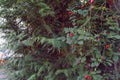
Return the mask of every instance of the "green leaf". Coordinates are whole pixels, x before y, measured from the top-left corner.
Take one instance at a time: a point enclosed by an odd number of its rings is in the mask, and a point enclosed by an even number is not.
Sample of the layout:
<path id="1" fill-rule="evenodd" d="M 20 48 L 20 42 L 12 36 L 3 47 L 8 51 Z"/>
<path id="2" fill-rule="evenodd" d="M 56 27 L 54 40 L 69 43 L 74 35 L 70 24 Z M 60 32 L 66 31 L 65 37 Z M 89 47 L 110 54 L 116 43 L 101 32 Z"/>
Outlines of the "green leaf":
<path id="1" fill-rule="evenodd" d="M 79 41 L 78 43 L 79 45 L 83 45 L 85 43 L 83 41 Z"/>
<path id="2" fill-rule="evenodd" d="M 23 41 L 23 45 L 24 44 L 27 46 L 32 46 L 34 42 L 34 39 L 28 38 L 28 39 Z"/>
<path id="3" fill-rule="evenodd" d="M 64 28 L 65 33 L 66 33 L 70 32 L 69 28 Z"/>
<path id="4" fill-rule="evenodd" d="M 100 75 L 93 75 L 93 79 L 96 80 L 102 80 L 103 77 Z"/>
<path id="5" fill-rule="evenodd" d="M 36 74 L 34 74 L 30 76 L 27 80 L 37 80 Z"/>
<path id="6" fill-rule="evenodd" d="M 96 53 L 96 58 L 100 58 L 101 56 L 101 54 L 100 53 Z"/>
<path id="7" fill-rule="evenodd" d="M 85 16 L 84 17 L 88 14 L 88 10 L 78 10 L 78 14 Z"/>
<path id="8" fill-rule="evenodd" d="M 33 0 L 29 0 L 33 3 L 35 1 Z"/>
<path id="9" fill-rule="evenodd" d="M 97 62 L 95 62 L 91 64 L 91 67 L 95 67 L 99 65 L 99 63 Z"/>
<path id="10" fill-rule="evenodd" d="M 42 44 L 46 42 L 48 40 L 44 37 L 42 37 L 40 41 L 41 43 Z"/>
<path id="11" fill-rule="evenodd" d="M 82 57 L 81 60 L 82 63 L 86 61 L 86 57 Z"/>
<path id="12" fill-rule="evenodd" d="M 55 72 L 55 76 L 56 75 L 63 73 L 68 77 L 69 76 L 68 71 L 67 69 L 62 69 L 64 70 L 58 70 Z"/>
<path id="13" fill-rule="evenodd" d="M 43 66 L 41 66 L 37 73 L 38 76 L 42 74 L 42 71 L 46 70 L 45 69 L 45 67 Z"/>
<path id="14" fill-rule="evenodd" d="M 117 55 L 113 56 L 113 59 L 116 63 L 119 59 L 119 56 L 115 56 Z"/>
<path id="15" fill-rule="evenodd" d="M 71 44 L 73 43 L 73 40 L 71 38 L 67 38 L 67 39 L 66 43 Z"/>

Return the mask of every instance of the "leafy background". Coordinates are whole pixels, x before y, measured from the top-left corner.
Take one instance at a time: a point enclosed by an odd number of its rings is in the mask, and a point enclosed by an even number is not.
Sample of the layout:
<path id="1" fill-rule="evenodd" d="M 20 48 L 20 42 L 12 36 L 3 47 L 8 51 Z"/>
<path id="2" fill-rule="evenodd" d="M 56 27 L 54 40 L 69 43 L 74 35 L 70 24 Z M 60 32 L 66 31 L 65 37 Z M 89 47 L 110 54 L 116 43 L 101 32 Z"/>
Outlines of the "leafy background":
<path id="1" fill-rule="evenodd" d="M 13 57 L 8 60 L 10 62 L 6 65 L 14 71 L 14 80 L 120 80 L 119 72 L 120 74 L 119 67 L 119 58 L 120 48 L 119 43 L 120 35 L 119 37 L 120 29 L 119 24 L 115 21 L 119 20 L 118 10 L 114 6 L 116 0 L 78 0 L 53 0 L 55 1 L 49 0 L 0 0 L 0 4 L 1 8 L 0 12 L 0 16 L 5 19 L 4 25 L 0 26 L 2 32 L 6 35 L 2 37 L 4 37 L 8 43 L 5 47 L 14 51 L 14 55 L 22 55 L 22 57 Z"/>

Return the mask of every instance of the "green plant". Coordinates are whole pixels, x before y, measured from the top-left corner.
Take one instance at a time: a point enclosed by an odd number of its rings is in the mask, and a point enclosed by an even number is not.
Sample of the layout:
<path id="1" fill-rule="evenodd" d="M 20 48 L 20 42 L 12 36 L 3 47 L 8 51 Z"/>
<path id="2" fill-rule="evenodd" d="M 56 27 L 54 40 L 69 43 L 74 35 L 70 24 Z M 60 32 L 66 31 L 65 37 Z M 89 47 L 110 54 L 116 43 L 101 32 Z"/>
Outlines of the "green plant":
<path id="1" fill-rule="evenodd" d="M 17 54 L 22 54 L 22 57 L 13 57 L 9 60 L 8 67 L 11 67 L 15 71 L 14 74 L 15 77 L 14 80 L 93 80 L 119 80 L 119 63 L 118 65 L 119 59 L 119 46 L 116 45 L 120 38 L 119 34 L 120 30 L 118 23 L 116 21 L 119 17 L 116 12 L 113 11 L 110 7 L 113 3 L 108 0 L 102 1 L 104 0 L 64 0 L 58 1 L 60 0 L 54 0 L 54 2 L 50 0 L 18 0 L 12 1 L 0 0 L 0 4 L 1 8 L 0 15 L 6 20 L 4 24 L 0 27 L 5 34 L 4 38 L 8 41 L 8 48 L 14 51 L 14 54 L 19 55 Z"/>

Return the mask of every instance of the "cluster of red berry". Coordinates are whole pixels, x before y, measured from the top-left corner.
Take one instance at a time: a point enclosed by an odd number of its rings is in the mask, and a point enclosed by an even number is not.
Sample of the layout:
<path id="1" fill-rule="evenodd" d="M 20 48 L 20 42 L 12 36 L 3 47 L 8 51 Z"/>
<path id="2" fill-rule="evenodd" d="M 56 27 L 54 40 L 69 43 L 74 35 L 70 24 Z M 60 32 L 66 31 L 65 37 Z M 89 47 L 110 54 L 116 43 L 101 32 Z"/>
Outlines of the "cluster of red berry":
<path id="1" fill-rule="evenodd" d="M 71 16 L 75 13 L 72 11 L 68 11 L 68 15 Z"/>
<path id="2" fill-rule="evenodd" d="M 74 15 L 74 12 L 72 11 L 68 11 L 68 15 L 70 16 Z M 89 0 L 89 3 L 92 4 L 94 3 L 94 0 Z M 83 7 L 84 7 L 84 5 L 80 6 Z"/>
<path id="3" fill-rule="evenodd" d="M 94 0 L 89 0 L 89 2 L 90 4 L 94 3 Z"/>
<path id="4" fill-rule="evenodd" d="M 88 80 L 92 80 L 92 77 L 89 75 L 85 75 L 85 79 Z"/>
<path id="5" fill-rule="evenodd" d="M 108 0 L 109 7 L 110 6 L 114 5 L 113 4 L 113 0 Z M 68 15 L 71 16 L 75 13 L 72 11 L 68 11 Z M 89 4 L 93 4 L 94 2 L 94 0 L 89 0 L 89 2 L 88 0 Z M 81 8 L 85 7 L 83 6 L 85 5 L 81 5 Z"/>
<path id="6" fill-rule="evenodd" d="M 72 37 L 75 35 L 73 33 L 69 33 L 69 36 Z"/>
<path id="7" fill-rule="evenodd" d="M 108 0 L 109 7 L 110 6 L 114 5 L 113 4 L 113 0 Z"/>
<path id="8" fill-rule="evenodd" d="M 109 49 L 110 47 L 110 45 L 108 44 L 104 46 L 106 47 L 104 48 Z"/>
<path id="9" fill-rule="evenodd" d="M 74 15 L 74 12 L 72 11 L 68 11 L 68 15 L 70 16 Z M 94 3 L 94 0 L 89 0 L 90 5 L 91 4 Z M 72 37 L 75 35 L 73 33 L 69 33 L 69 36 Z"/>
<path id="10" fill-rule="evenodd" d="M 108 45 L 105 45 L 105 49 L 109 49 L 110 48 L 110 44 L 106 44 Z M 119 47 L 118 52 L 120 52 L 120 48 Z"/>

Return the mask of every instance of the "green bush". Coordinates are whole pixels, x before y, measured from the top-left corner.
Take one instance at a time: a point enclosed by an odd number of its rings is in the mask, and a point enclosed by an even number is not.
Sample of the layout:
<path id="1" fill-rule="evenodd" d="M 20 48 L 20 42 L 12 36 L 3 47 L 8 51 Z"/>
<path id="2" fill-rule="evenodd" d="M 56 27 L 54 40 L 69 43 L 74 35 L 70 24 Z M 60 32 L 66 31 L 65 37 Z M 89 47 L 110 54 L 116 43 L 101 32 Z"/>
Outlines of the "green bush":
<path id="1" fill-rule="evenodd" d="M 18 0 L 12 1 L 0 0 L 1 10 L 1 15 L 6 21 L 2 26 L 1 24 L 1 29 L 5 34 L 4 38 L 8 41 L 8 48 L 14 51 L 15 54 L 22 54 L 23 56 L 18 58 L 16 57 L 10 59 L 8 65 L 10 67 L 14 70 L 14 80 L 119 80 L 119 55 L 120 49 L 118 45 L 120 38 L 119 34 L 120 28 L 117 22 L 115 21 L 119 19 L 118 12 L 113 10 L 113 6 L 116 0 L 113 1 L 111 0 L 60 0 L 62 1 L 57 0 L 51 1 L 53 0 Z"/>

